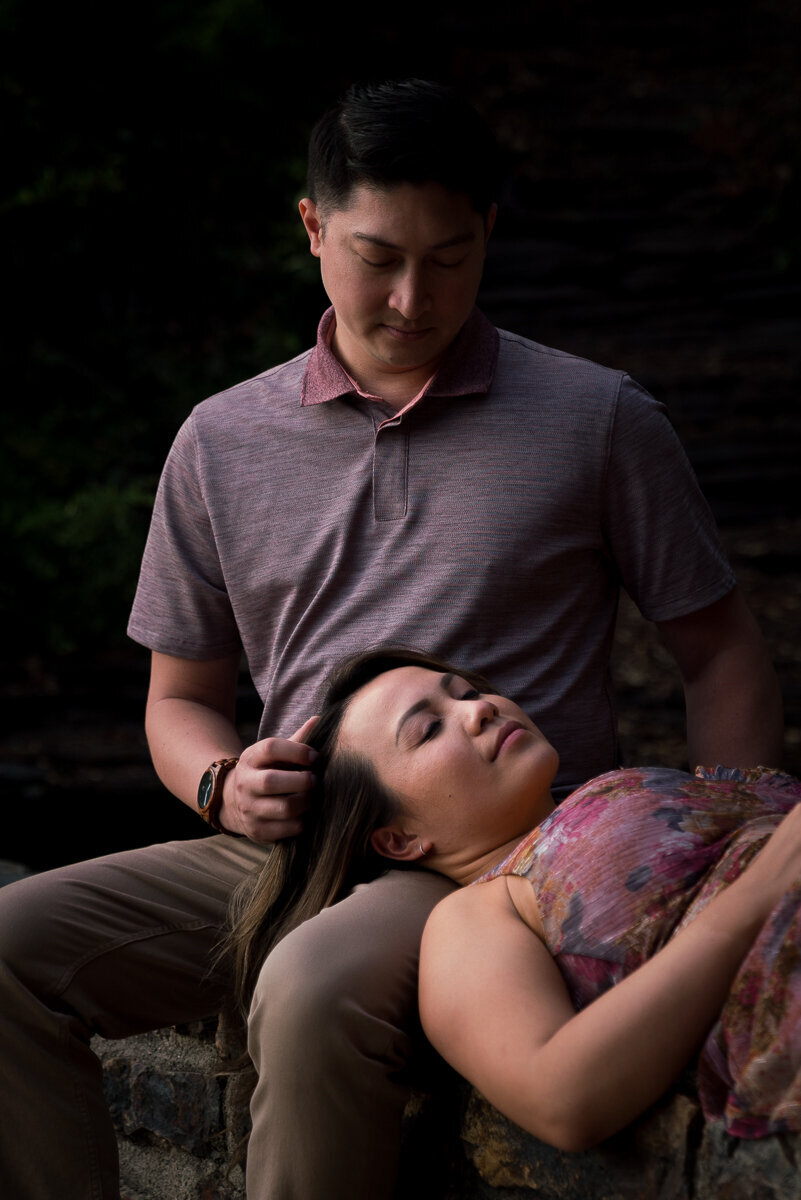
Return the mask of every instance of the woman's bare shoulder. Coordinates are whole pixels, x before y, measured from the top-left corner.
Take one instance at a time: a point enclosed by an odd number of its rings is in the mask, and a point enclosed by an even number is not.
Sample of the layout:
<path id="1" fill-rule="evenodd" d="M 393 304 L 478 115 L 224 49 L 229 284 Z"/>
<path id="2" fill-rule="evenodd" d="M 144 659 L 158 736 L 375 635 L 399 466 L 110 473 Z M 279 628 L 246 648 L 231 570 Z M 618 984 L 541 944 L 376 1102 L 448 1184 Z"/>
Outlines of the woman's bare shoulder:
<path id="1" fill-rule="evenodd" d="M 430 943 L 443 939 L 452 940 L 455 934 L 462 932 L 475 934 L 482 929 L 502 924 L 521 922 L 541 937 L 541 924 L 533 890 L 527 880 L 513 876 L 500 876 L 494 879 L 461 888 L 445 897 L 432 911 L 426 927 L 425 938 Z"/>

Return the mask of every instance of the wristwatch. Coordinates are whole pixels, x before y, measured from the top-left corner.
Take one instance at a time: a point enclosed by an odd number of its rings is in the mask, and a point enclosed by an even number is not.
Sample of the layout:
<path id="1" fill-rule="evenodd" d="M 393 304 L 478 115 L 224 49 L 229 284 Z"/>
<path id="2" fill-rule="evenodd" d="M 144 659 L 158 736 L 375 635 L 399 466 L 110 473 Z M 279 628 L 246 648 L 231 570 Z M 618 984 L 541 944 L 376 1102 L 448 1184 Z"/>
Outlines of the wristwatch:
<path id="1" fill-rule="evenodd" d="M 212 828 L 221 833 L 231 833 L 219 823 L 218 814 L 223 798 L 223 784 L 226 774 L 236 766 L 239 760 L 238 756 L 212 762 L 203 774 L 198 788 L 197 805 L 199 814 Z"/>

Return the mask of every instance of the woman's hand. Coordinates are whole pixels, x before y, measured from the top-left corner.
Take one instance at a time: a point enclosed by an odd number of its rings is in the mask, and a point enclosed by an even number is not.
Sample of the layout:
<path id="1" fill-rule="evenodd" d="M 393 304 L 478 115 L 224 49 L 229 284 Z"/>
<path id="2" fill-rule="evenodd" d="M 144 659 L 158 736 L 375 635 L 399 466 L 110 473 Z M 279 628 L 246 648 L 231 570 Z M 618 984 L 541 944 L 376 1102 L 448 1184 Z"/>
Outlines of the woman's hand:
<path id="1" fill-rule="evenodd" d="M 237 765 L 224 779 L 223 799 L 218 818 L 224 829 L 232 833 L 239 833 L 260 844 L 270 844 L 278 840 L 296 835 L 302 830 L 302 815 L 309 806 L 309 794 L 316 780 L 310 768 L 317 756 L 315 751 L 304 742 L 318 718 L 313 715 L 289 738 L 266 738 L 244 749 Z"/>
<path id="2" fill-rule="evenodd" d="M 801 878 L 801 804 L 793 809 L 783 818 L 766 843 L 741 875 L 716 901 L 724 902 L 727 896 L 729 905 L 741 900 L 745 907 L 743 918 L 758 931 L 782 896 Z"/>

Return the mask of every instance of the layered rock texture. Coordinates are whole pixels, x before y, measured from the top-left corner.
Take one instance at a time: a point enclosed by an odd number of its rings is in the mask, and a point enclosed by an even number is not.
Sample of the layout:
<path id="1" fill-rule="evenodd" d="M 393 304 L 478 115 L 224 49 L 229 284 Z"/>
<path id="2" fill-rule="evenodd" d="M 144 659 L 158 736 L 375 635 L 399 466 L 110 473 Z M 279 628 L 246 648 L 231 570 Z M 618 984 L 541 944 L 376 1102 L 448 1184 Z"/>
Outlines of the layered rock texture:
<path id="1" fill-rule="evenodd" d="M 453 1079 L 438 1096 L 414 1094 L 406 1110 L 398 1200 L 799 1200 L 801 1193 L 801 1137 L 777 1136 L 754 1142 L 737 1141 L 716 1125 L 703 1123 L 690 1071 L 672 1093 L 626 1130 L 591 1151 L 567 1154 L 542 1144 L 505 1119 L 471 1087 Z M 241 1045 L 224 1017 L 204 1026 L 159 1032 L 114 1042 L 96 1039 L 95 1048 L 103 1060 L 106 1092 L 118 1132 L 123 1183 L 122 1200 L 244 1200 L 243 1172 L 230 1162 L 244 1131 L 231 1076 L 226 1074 Z"/>

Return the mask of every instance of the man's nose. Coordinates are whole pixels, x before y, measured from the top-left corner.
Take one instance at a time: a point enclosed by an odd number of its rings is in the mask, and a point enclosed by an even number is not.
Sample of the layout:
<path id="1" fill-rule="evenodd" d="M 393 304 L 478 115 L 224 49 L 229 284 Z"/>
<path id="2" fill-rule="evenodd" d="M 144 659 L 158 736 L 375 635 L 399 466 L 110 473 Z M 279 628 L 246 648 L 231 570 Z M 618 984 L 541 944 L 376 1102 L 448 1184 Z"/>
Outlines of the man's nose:
<path id="1" fill-rule="evenodd" d="M 425 314 L 431 306 L 431 298 L 425 274 L 421 269 L 409 267 L 395 281 L 390 298 L 390 306 L 408 321 L 415 321 Z"/>

